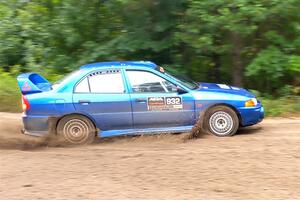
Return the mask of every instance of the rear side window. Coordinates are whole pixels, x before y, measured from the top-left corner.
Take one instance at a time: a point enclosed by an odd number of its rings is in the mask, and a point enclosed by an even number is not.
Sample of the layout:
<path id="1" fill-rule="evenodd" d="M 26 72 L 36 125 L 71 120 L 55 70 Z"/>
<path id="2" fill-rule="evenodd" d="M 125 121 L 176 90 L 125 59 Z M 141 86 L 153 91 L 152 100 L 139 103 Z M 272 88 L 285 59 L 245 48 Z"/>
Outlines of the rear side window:
<path id="1" fill-rule="evenodd" d="M 88 92 L 95 93 L 124 93 L 125 89 L 121 72 L 118 70 L 109 70 L 105 71 L 102 71 L 91 73 L 88 77 L 84 79 L 76 86 L 75 91 L 75 92 L 80 93 L 84 93 Z"/>
<path id="2" fill-rule="evenodd" d="M 120 72 L 98 72 L 95 74 L 91 74 L 89 77 L 90 89 L 92 93 L 124 93 L 124 88 L 122 76 Z"/>

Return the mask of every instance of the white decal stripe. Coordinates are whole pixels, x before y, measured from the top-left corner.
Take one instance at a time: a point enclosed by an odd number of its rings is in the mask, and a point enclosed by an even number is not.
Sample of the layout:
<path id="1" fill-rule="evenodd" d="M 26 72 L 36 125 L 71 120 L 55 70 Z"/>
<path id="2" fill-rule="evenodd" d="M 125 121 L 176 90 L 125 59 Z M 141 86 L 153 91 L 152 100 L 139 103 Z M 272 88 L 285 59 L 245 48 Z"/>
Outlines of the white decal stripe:
<path id="1" fill-rule="evenodd" d="M 228 85 L 224 84 L 217 84 L 220 88 L 225 89 L 230 89 L 230 87 Z"/>

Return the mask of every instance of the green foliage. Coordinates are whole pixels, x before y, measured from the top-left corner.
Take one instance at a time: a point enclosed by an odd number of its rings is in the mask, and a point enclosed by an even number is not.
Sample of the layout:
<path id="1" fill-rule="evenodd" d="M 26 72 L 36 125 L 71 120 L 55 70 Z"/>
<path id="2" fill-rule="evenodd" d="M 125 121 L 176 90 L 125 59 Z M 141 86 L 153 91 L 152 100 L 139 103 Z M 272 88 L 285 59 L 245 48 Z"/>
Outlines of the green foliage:
<path id="1" fill-rule="evenodd" d="M 161 0 L 91 0 L 87 1 L 67 0 L 11 0 L 0 2 L 0 54 L 1 84 L 20 73 L 28 71 L 36 71 L 54 80 L 86 63 L 109 60 L 151 60 L 178 73 L 185 74 L 199 82 L 223 82 L 257 90 L 264 94 L 280 97 L 292 91 L 292 95 L 299 95 L 300 81 L 300 0 Z M 1 100 L 9 96 L 2 96 L 2 92 L 18 92 L 1 90 Z M 12 85 L 17 84 L 10 79 Z"/>
<path id="2" fill-rule="evenodd" d="M 0 102 L 0 113 L 1 111 L 5 111 L 16 112 L 21 111 L 21 95 L 19 90 L 18 89 L 17 82 L 15 78 L 16 77 L 11 76 L 9 73 L 0 71 L 0 95 L 1 93 Z"/>
<path id="3" fill-rule="evenodd" d="M 182 43 L 189 49 L 189 58 L 184 59 L 191 65 L 195 65 L 194 59 L 198 59 L 198 72 L 202 71 L 206 80 L 213 81 L 232 82 L 239 85 L 242 83 L 248 87 L 271 93 L 279 89 L 282 85 L 289 84 L 300 84 L 296 81 L 292 82 L 295 78 L 295 74 L 290 77 L 292 68 L 297 66 L 297 59 L 290 58 L 291 55 L 298 56 L 297 46 L 299 46 L 299 18 L 298 14 L 299 4 L 299 0 L 280 1 L 276 0 L 268 1 L 236 0 L 227 1 L 219 0 L 214 1 L 206 0 L 191 0 L 183 21 L 179 26 L 182 31 L 178 32 L 177 36 Z M 259 78 L 264 77 L 268 74 L 268 80 L 255 81 Z M 203 76 L 194 76 L 194 78 L 203 78 Z M 280 23 L 283 19 L 286 23 Z M 265 87 L 266 82 L 269 86 Z"/>
<path id="4" fill-rule="evenodd" d="M 262 102 L 264 106 L 266 116 L 274 116 L 272 117 L 279 116 L 284 116 L 295 115 L 299 115 L 300 109 L 300 97 L 298 96 L 290 96 L 288 97 L 284 97 L 273 99 L 275 98 L 265 97 L 261 97 L 259 98 Z"/>
<path id="5" fill-rule="evenodd" d="M 275 88 L 280 88 L 282 83 L 283 82 L 279 81 L 285 75 L 286 71 L 284 68 L 287 62 L 287 59 L 285 54 L 281 52 L 278 48 L 274 47 L 270 47 L 266 49 L 265 49 L 258 53 L 257 57 L 253 60 L 247 68 L 246 74 L 247 76 L 251 76 L 256 79 L 256 84 L 260 84 L 258 85 L 262 88 L 264 86 L 267 91 L 271 91 Z"/>
<path id="6" fill-rule="evenodd" d="M 298 73 L 299 75 L 300 71 L 300 56 L 296 55 L 293 55 L 289 56 L 288 60 L 288 64 L 287 66 L 288 70 L 292 73 Z"/>

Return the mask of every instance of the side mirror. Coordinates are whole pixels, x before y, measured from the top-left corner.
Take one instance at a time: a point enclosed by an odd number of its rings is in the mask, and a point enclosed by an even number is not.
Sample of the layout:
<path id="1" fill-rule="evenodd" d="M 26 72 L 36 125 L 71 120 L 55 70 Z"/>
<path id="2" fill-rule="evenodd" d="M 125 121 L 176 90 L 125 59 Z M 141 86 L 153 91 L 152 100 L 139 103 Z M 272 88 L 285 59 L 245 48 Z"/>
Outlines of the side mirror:
<path id="1" fill-rule="evenodd" d="M 177 86 L 176 89 L 178 94 L 181 95 L 179 94 L 183 94 L 187 93 L 187 91 L 183 89 L 182 88 Z"/>

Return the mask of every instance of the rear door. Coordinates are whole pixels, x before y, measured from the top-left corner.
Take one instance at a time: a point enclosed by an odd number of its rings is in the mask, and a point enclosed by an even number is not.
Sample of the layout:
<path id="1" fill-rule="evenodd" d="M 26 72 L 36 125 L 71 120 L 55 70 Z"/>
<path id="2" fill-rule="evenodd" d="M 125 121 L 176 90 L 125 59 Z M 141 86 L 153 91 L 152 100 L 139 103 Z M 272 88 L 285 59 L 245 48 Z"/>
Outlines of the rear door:
<path id="1" fill-rule="evenodd" d="M 194 98 L 188 93 L 182 94 L 178 94 L 176 85 L 163 78 L 156 74 L 149 71 L 141 70 L 126 70 L 126 76 L 129 82 L 133 116 L 133 123 L 135 128 L 146 128 L 171 127 L 193 125 L 195 117 L 194 110 Z"/>
<path id="2" fill-rule="evenodd" d="M 101 130 L 106 130 L 127 129 L 132 128 L 132 118 L 130 97 L 126 89 L 121 69 L 110 69 L 108 70 L 99 70 L 89 74 L 88 76 L 84 78 L 75 86 L 73 96 L 73 102 L 76 110 L 81 113 L 85 113 L 93 117 Z"/>

